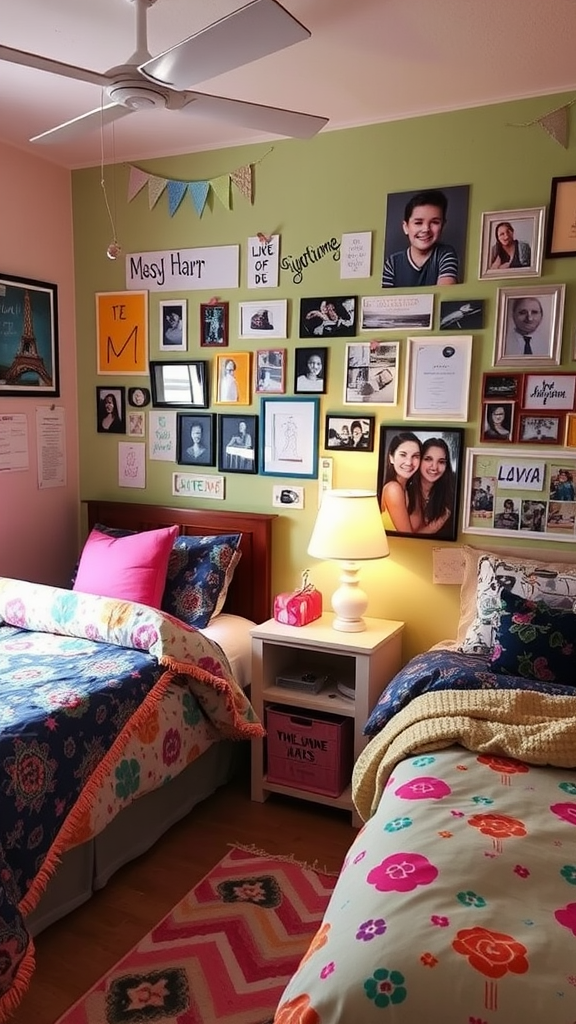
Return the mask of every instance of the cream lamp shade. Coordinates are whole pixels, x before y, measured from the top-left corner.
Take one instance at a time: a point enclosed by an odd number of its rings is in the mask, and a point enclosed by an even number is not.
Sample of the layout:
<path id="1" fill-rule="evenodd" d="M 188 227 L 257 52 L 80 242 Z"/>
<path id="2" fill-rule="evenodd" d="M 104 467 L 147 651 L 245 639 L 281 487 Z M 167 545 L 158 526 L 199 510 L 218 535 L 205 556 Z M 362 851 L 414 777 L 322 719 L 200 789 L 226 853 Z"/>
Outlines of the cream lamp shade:
<path id="1" fill-rule="evenodd" d="M 367 627 L 363 617 L 368 605 L 367 595 L 359 586 L 359 562 L 383 558 L 389 555 L 389 547 L 376 494 L 371 490 L 327 490 L 323 496 L 308 549 L 310 555 L 319 559 L 339 561 L 342 565 L 341 585 L 332 596 L 332 605 L 335 615 L 333 626 L 337 630 L 349 632 L 363 631 Z"/>

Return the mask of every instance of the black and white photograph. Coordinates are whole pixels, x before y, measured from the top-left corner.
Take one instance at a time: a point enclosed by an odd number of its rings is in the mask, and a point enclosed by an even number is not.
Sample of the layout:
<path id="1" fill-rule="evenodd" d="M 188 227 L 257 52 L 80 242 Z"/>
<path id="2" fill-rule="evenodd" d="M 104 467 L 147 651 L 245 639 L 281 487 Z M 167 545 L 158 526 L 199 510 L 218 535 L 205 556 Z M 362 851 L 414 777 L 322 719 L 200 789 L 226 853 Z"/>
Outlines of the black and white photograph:
<path id="1" fill-rule="evenodd" d="M 497 295 L 497 308 L 494 365 L 559 365 L 560 361 L 565 292 L 565 283 L 527 288 L 499 288 Z"/>
<path id="2" fill-rule="evenodd" d="M 326 393 L 327 387 L 327 371 L 328 349 L 324 347 L 316 348 L 295 348 L 294 393 Z"/>
<path id="3" fill-rule="evenodd" d="M 391 342 L 375 340 L 368 342 L 347 342 L 345 358 L 344 404 L 385 405 L 393 405 L 397 404 L 398 384 L 398 374 L 399 342 Z"/>
<path id="4" fill-rule="evenodd" d="M 214 432 L 215 420 L 213 414 L 199 414 L 177 413 L 177 461 L 179 465 L 213 466 L 215 462 L 215 455 Z"/>
<path id="5" fill-rule="evenodd" d="M 257 455 L 258 451 L 258 417 L 254 415 L 241 416 L 221 413 L 218 417 L 218 468 L 220 472 L 243 473 L 257 473 L 258 469 Z"/>
<path id="6" fill-rule="evenodd" d="M 464 429 L 440 427 L 433 430 L 399 424 L 380 427 L 377 491 L 386 531 L 404 537 L 450 541 L 456 540 L 464 439 Z"/>
<path id="7" fill-rule="evenodd" d="M 361 300 L 360 319 L 360 331 L 389 331 L 431 329 L 433 321 L 434 299 L 434 294 L 430 293 L 417 294 L 417 293 L 402 295 L 363 296 Z"/>
<path id="8" fill-rule="evenodd" d="M 285 339 L 287 335 L 287 300 L 273 300 L 267 301 L 263 299 L 259 301 L 241 302 L 239 306 L 239 337 L 244 338 L 278 338 Z"/>
<path id="9" fill-rule="evenodd" d="M 487 212 L 482 215 L 481 244 L 479 279 L 537 277 L 541 274 L 544 239 L 545 206 L 535 208 Z"/>
<path id="10" fill-rule="evenodd" d="M 484 402 L 482 406 L 482 417 L 481 440 L 487 442 L 512 442 L 514 434 L 514 421 L 515 403 L 495 400 Z"/>
<path id="11" fill-rule="evenodd" d="M 136 408 L 141 408 L 146 406 L 150 403 L 151 397 L 150 391 L 148 388 L 140 387 L 132 387 L 128 389 L 127 396 L 129 405 Z"/>
<path id="12" fill-rule="evenodd" d="M 228 326 L 229 304 L 225 302 L 212 302 L 200 304 L 200 347 L 224 347 L 228 345 Z"/>
<path id="13" fill-rule="evenodd" d="M 455 285 L 465 280 L 464 256 L 466 249 L 468 219 L 469 185 L 435 187 L 426 186 L 420 189 L 388 194 L 387 199 L 382 288 L 413 288 L 437 285 Z"/>
<path id="14" fill-rule="evenodd" d="M 523 384 L 523 379 L 522 374 L 508 374 L 487 372 L 483 375 L 482 392 L 482 397 L 485 399 L 516 400 L 520 398 Z"/>
<path id="15" fill-rule="evenodd" d="M 256 351 L 254 393 L 270 393 L 283 394 L 286 389 L 286 367 L 287 349 L 260 349 Z"/>
<path id="16" fill-rule="evenodd" d="M 97 414 L 97 432 L 102 433 L 126 434 L 125 402 L 125 387 L 104 387 L 98 386 L 96 390 Z"/>
<path id="17" fill-rule="evenodd" d="M 459 329 L 476 330 L 484 328 L 484 321 L 485 299 L 468 299 L 455 301 L 445 300 L 441 301 L 440 308 L 439 331 Z"/>
<path id="18" fill-rule="evenodd" d="M 337 451 L 361 451 L 372 452 L 374 448 L 375 416 L 350 417 L 327 414 L 325 421 L 325 435 L 324 444 L 325 448 Z"/>
<path id="19" fill-rule="evenodd" d="M 187 351 L 187 311 L 186 300 L 167 300 L 159 302 L 160 322 L 160 350 L 171 351 Z"/>
<path id="20" fill-rule="evenodd" d="M 520 414 L 517 443 L 558 445 L 562 443 L 564 434 L 564 417 L 560 414 L 552 414 L 532 415 Z"/>
<path id="21" fill-rule="evenodd" d="M 300 338 L 315 337 L 350 337 L 355 335 L 356 309 L 356 297 L 348 296 L 344 297 L 333 297 L 301 298 L 300 303 L 300 327 L 299 334 Z"/>

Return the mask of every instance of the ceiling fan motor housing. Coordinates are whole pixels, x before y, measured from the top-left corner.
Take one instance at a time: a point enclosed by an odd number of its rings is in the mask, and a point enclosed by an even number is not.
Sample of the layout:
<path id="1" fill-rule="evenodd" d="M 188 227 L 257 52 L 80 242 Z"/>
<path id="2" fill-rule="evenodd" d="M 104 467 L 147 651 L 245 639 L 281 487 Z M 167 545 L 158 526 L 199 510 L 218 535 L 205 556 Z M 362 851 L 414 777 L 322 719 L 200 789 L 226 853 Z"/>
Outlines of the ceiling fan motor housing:
<path id="1" fill-rule="evenodd" d="M 135 110 L 157 107 L 164 108 L 167 104 L 167 97 L 164 90 L 157 88 L 151 83 L 144 82 L 142 78 L 133 77 L 114 82 L 105 90 L 107 94 L 113 102 Z"/>

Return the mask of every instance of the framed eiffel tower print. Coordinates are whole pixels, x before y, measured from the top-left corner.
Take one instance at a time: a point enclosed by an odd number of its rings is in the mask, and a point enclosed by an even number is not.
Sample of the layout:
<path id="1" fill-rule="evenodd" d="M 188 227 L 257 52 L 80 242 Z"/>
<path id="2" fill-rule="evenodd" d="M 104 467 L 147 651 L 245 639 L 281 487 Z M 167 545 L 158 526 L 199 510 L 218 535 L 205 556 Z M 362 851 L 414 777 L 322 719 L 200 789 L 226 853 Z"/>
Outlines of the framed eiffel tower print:
<path id="1" fill-rule="evenodd" d="M 58 325 L 57 285 L 46 282 L 0 274 L 0 395 L 36 396 L 40 395 L 59 396 Z"/>

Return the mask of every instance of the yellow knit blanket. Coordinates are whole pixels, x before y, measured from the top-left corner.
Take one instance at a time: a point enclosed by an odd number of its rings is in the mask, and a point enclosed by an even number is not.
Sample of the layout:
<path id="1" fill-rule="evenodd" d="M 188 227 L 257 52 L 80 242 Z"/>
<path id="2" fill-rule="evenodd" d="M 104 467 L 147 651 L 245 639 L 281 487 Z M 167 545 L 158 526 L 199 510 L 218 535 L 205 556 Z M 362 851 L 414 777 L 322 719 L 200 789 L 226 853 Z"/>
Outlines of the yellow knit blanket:
<path id="1" fill-rule="evenodd" d="M 364 822 L 374 814 L 387 781 L 397 763 L 406 757 L 444 748 L 457 744 L 472 751 L 511 756 L 531 764 L 576 768 L 576 696 L 550 696 L 536 692 L 519 690 L 499 691 L 488 690 L 460 691 L 453 690 L 428 693 L 417 697 L 391 719 L 381 732 L 371 740 L 359 757 L 354 768 L 352 784 L 354 803 Z"/>

